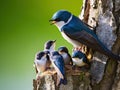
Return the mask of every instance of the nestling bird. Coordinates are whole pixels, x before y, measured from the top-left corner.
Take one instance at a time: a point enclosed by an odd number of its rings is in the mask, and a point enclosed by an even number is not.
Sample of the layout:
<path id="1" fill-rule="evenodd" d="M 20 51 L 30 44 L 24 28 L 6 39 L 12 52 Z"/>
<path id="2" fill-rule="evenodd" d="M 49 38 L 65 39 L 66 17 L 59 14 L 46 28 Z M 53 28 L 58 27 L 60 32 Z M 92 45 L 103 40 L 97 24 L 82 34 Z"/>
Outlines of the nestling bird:
<path id="1" fill-rule="evenodd" d="M 67 84 L 67 82 L 65 78 L 65 74 L 64 65 L 63 57 L 57 52 L 59 51 L 55 51 L 51 53 L 50 58 L 51 61 L 53 66 L 55 69 L 57 73 L 57 86 L 61 85 L 59 84 L 65 84 L 63 85 Z"/>
<path id="2" fill-rule="evenodd" d="M 55 49 L 55 44 L 56 40 L 50 40 L 46 42 L 45 41 L 44 47 L 44 51 L 46 51 L 48 53 L 53 52 Z"/>
<path id="3" fill-rule="evenodd" d="M 62 56 L 64 60 L 64 64 L 67 65 L 73 65 L 72 59 L 67 48 L 68 47 L 62 46 L 58 48 L 58 51 Z"/>
<path id="4" fill-rule="evenodd" d="M 50 21 L 51 23 L 56 25 L 64 38 L 65 39 L 75 47 L 79 47 L 82 44 L 86 45 L 87 47 L 92 48 L 92 49 L 104 54 L 111 58 L 116 60 L 120 60 L 120 57 L 114 54 L 102 43 L 94 32 L 87 26 L 77 17 L 73 15 L 69 12 L 64 10 L 60 10 L 55 13 Z"/>
<path id="5" fill-rule="evenodd" d="M 56 40 L 49 40 L 45 42 L 44 47 L 44 52 L 49 56 L 50 56 L 50 53 L 54 51 L 55 51 Z M 47 64 L 51 64 L 51 62 L 52 61 L 48 60 Z M 49 58 L 49 59 L 50 59 L 51 58 Z M 51 67 L 52 67 L 52 66 L 51 65 Z"/>
<path id="6" fill-rule="evenodd" d="M 46 71 L 46 70 L 50 65 L 51 63 L 49 57 L 46 53 L 47 52 L 42 51 L 40 52 L 38 52 L 35 57 L 35 62 L 34 60 L 35 67 L 37 71 L 37 73 L 41 73 L 45 71 Z"/>
<path id="7" fill-rule="evenodd" d="M 72 57 L 73 63 L 78 66 L 81 66 L 90 65 L 90 63 L 85 54 L 80 51 L 76 50 L 74 52 L 73 50 Z"/>

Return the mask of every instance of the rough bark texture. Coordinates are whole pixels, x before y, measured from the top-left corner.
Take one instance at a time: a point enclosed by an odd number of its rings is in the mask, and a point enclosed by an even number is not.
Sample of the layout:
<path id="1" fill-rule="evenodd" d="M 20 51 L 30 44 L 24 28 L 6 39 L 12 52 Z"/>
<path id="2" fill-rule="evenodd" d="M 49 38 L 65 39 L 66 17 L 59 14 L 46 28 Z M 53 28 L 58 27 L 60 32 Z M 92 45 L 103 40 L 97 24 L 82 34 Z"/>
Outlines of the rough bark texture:
<path id="1" fill-rule="evenodd" d="M 57 77 L 56 73 L 55 75 L 50 74 L 52 75 L 48 74 L 44 76 L 44 77 L 40 79 L 40 83 L 38 85 L 37 80 L 34 79 L 33 82 L 33 90 L 91 90 L 90 83 L 90 75 L 88 71 L 83 71 L 85 72 L 81 71 L 78 71 L 80 72 L 76 71 L 72 70 L 74 71 L 66 72 L 67 81 L 67 85 L 63 85 L 61 84 L 60 86 L 56 86 L 56 81 Z"/>
<path id="2" fill-rule="evenodd" d="M 90 13 L 89 14 L 85 12 L 86 9 L 84 9 L 84 14 L 83 14 L 81 14 L 85 16 L 79 16 L 82 17 L 84 19 L 86 15 L 85 15 L 86 13 L 88 16 L 88 24 L 91 26 L 96 27 L 95 31 L 99 38 L 109 49 L 113 51 L 113 53 L 118 54 L 119 54 L 120 50 L 120 16 L 120 9 L 119 4 L 120 6 L 120 1 L 118 0 L 85 0 L 85 2 L 88 1 L 90 2 L 88 6 L 88 3 L 86 7 L 91 7 L 86 10 Z M 120 82 L 119 76 L 120 78 L 119 74 L 120 72 L 118 62 L 114 60 L 110 59 L 107 57 L 97 52 L 95 52 L 93 56 L 94 57 L 92 62 L 91 69 L 91 75 L 92 81 L 91 79 L 92 89 L 95 90 L 119 90 L 119 80 Z M 106 62 L 107 64 L 104 63 Z"/>
<path id="3" fill-rule="evenodd" d="M 70 72 L 66 75 L 68 83 L 67 85 L 62 85 L 59 87 L 56 86 L 56 75 L 47 75 L 39 81 L 42 83 L 38 84 L 37 85 L 36 80 L 33 80 L 33 85 L 34 89 L 32 90 L 120 90 L 120 63 L 115 60 L 113 60 L 104 55 L 97 52 L 94 52 L 91 64 L 91 69 L 86 72 L 80 72 L 78 73 L 73 71 L 72 73 Z M 83 3 L 83 7 L 81 13 L 79 17 L 85 22 L 89 24 L 90 26 L 95 27 L 94 30 L 98 36 L 101 41 L 114 53 L 119 55 L 120 53 L 120 0 L 84 0 Z M 90 71 L 90 75 L 88 74 Z"/>

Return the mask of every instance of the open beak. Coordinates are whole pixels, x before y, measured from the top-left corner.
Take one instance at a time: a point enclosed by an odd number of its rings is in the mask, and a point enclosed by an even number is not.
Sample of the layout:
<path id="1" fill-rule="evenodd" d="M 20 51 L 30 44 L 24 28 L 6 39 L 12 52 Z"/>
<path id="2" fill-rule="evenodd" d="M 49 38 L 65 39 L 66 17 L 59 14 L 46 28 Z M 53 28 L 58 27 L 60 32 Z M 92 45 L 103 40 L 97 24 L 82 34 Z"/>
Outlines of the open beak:
<path id="1" fill-rule="evenodd" d="M 55 21 L 51 19 L 51 20 L 48 21 L 52 24 L 50 25 L 52 25 L 56 23 L 56 21 Z"/>

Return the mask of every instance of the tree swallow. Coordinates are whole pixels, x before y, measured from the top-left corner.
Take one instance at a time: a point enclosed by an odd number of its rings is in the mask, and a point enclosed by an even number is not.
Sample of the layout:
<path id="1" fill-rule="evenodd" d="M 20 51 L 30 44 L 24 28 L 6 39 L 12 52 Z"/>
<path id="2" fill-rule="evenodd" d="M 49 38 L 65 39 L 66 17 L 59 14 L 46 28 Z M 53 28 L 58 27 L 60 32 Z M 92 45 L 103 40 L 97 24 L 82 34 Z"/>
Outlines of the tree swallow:
<path id="1" fill-rule="evenodd" d="M 58 50 L 59 54 L 61 54 L 64 60 L 64 64 L 67 65 L 73 65 L 72 59 L 67 48 L 63 46 L 59 47 Z"/>
<path id="2" fill-rule="evenodd" d="M 47 51 L 49 53 L 54 51 L 55 49 L 55 44 L 56 40 L 50 40 L 46 42 L 45 41 L 44 47 L 44 51 Z"/>
<path id="3" fill-rule="evenodd" d="M 65 84 L 63 85 L 67 84 L 67 82 L 65 78 L 65 73 L 64 66 L 64 62 L 63 57 L 57 52 L 59 51 L 55 51 L 51 53 L 50 58 L 51 61 L 53 66 L 55 69 L 57 73 L 57 86 L 61 85 L 59 84 Z"/>
<path id="4" fill-rule="evenodd" d="M 87 47 L 92 48 L 92 49 L 104 54 L 111 58 L 115 59 L 116 60 L 120 60 L 120 57 L 114 54 L 100 41 L 95 33 L 87 26 L 77 17 L 73 15 L 69 12 L 64 10 L 60 10 L 55 13 L 50 21 L 51 23 L 56 25 L 64 38 L 65 39 L 75 47 L 79 47 L 82 44 L 86 45 Z"/>
<path id="5" fill-rule="evenodd" d="M 49 67 L 50 67 L 51 62 L 50 61 L 49 56 L 45 53 L 47 52 L 42 51 L 38 53 L 37 53 L 35 57 L 35 62 L 34 60 L 35 67 L 38 73 L 42 73 L 43 72 Z"/>
<path id="6" fill-rule="evenodd" d="M 73 63 L 78 66 L 81 66 L 90 65 L 90 63 L 85 54 L 80 51 L 76 50 L 74 52 L 73 50 L 72 57 Z"/>

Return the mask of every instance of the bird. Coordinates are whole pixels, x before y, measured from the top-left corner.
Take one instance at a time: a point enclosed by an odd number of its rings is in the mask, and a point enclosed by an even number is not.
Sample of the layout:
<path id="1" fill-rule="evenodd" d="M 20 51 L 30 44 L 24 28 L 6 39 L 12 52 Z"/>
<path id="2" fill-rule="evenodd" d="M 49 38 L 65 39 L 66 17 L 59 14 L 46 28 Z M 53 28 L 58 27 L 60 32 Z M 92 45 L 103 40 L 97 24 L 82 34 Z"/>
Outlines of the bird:
<path id="1" fill-rule="evenodd" d="M 53 51 L 50 55 L 50 59 L 55 70 L 56 70 L 57 74 L 57 84 L 56 85 L 58 86 L 62 84 L 66 85 L 67 83 L 67 79 L 66 81 L 65 74 L 64 63 L 63 58 L 59 53 L 58 51 Z"/>
<path id="2" fill-rule="evenodd" d="M 73 65 L 72 59 L 70 54 L 69 53 L 68 49 L 66 48 L 68 47 L 62 46 L 61 45 L 58 49 L 59 54 L 62 55 L 64 62 L 65 65 Z"/>
<path id="3" fill-rule="evenodd" d="M 120 62 L 120 58 L 119 56 L 112 53 L 100 40 L 93 30 L 88 27 L 85 23 L 76 16 L 71 13 L 71 12 L 64 10 L 60 10 L 56 12 L 55 12 L 50 20 L 49 20 L 51 24 L 52 24 L 56 25 L 64 38 L 66 40 L 74 46 L 72 47 L 77 47 L 81 46 L 81 44 L 85 45 L 90 48 L 103 54 L 104 54 L 109 57 L 115 60 L 119 60 Z"/>
<path id="4" fill-rule="evenodd" d="M 78 50 L 74 50 L 72 53 L 72 58 L 73 62 L 76 66 L 80 66 L 81 67 L 86 65 L 90 65 L 90 63 L 85 54 L 82 52 Z"/>
<path id="5" fill-rule="evenodd" d="M 51 63 L 49 57 L 46 52 L 42 51 L 41 51 L 37 53 L 35 57 L 34 63 L 35 65 L 37 75 L 38 74 L 45 72 L 50 65 Z"/>
<path id="6" fill-rule="evenodd" d="M 44 47 L 44 51 L 46 51 L 46 53 L 50 54 L 51 51 L 52 53 L 55 49 L 55 44 L 56 40 L 49 40 L 45 42 Z"/>
<path id="7" fill-rule="evenodd" d="M 44 50 L 43 50 L 47 55 L 50 56 L 50 53 L 52 52 L 55 51 L 56 40 L 49 40 L 45 42 L 45 44 L 44 44 Z M 48 65 L 51 63 L 51 60 L 50 60 L 47 62 L 48 63 Z M 50 68 L 52 68 L 52 66 L 50 65 Z M 50 58 L 49 58 L 50 59 Z"/>

